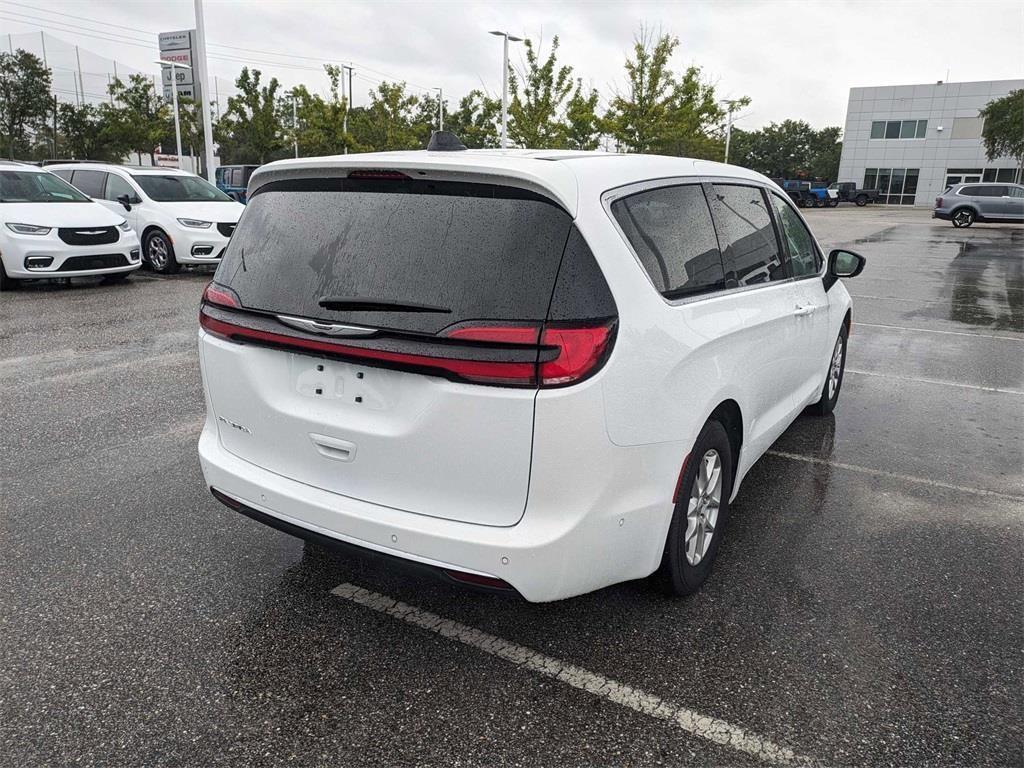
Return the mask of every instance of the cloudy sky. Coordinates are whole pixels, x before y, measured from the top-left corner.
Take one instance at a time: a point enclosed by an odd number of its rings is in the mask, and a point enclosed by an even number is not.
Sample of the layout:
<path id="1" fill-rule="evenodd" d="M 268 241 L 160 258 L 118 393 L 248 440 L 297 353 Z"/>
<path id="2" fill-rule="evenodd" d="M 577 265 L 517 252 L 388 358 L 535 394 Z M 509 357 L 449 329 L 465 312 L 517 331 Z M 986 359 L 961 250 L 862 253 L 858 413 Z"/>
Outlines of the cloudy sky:
<path id="1" fill-rule="evenodd" d="M 722 97 L 750 96 L 753 101 L 738 124 L 748 129 L 788 118 L 802 118 L 817 126 L 843 123 L 850 86 L 1024 78 L 1024 4 L 1018 0 L 929 0 L 847 1 L 721 0 L 714 2 L 472 2 L 310 2 L 205 0 L 210 69 L 223 98 L 239 69 L 246 64 L 291 85 L 302 81 L 321 93 L 327 86 L 320 69 L 322 62 L 352 63 L 356 72 L 354 101 L 358 106 L 381 78 L 406 80 L 415 91 L 441 86 L 450 100 L 475 87 L 500 94 L 501 41 L 486 32 L 496 28 L 549 43 L 558 35 L 561 60 L 606 98 L 624 85 L 623 63 L 641 25 L 678 36 L 680 44 L 673 62 L 678 70 L 697 63 Z M 194 27 L 193 0 L 130 1 L 126 0 L 0 0 L 0 44 L 5 50 L 9 41 L 40 54 L 39 30 L 46 32 L 48 52 L 61 98 L 72 99 L 76 44 L 88 93 L 103 94 L 110 60 L 155 74 L 156 32 Z M 522 54 L 513 48 L 512 62 L 519 65 Z"/>

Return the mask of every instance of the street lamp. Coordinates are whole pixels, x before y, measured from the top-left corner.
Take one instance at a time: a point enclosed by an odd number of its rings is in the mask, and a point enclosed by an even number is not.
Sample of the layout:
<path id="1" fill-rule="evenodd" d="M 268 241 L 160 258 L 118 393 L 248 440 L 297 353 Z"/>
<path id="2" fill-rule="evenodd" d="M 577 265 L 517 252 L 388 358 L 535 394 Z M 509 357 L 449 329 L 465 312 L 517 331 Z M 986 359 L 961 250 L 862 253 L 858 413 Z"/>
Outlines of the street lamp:
<path id="1" fill-rule="evenodd" d="M 181 167 L 182 148 L 179 115 L 179 111 L 177 91 L 177 83 L 175 69 L 180 68 L 184 70 L 191 70 L 192 66 L 169 60 L 159 59 L 153 62 L 170 67 L 170 73 L 173 111 L 175 130 L 177 156 L 178 167 Z"/>
<path id="2" fill-rule="evenodd" d="M 292 101 L 293 123 L 293 134 L 294 156 L 297 160 L 299 156 L 298 152 L 297 133 L 297 105 L 296 107 L 297 99 L 295 91 L 294 89 L 288 94 Z"/>
<path id="3" fill-rule="evenodd" d="M 432 90 L 436 90 L 439 94 L 438 99 L 438 109 L 439 131 L 444 131 L 444 113 L 443 88 L 437 87 Z"/>
<path id="4" fill-rule="evenodd" d="M 507 148 L 507 120 L 508 98 L 508 70 L 509 66 L 508 59 L 509 42 L 521 42 L 523 38 L 515 37 L 504 31 L 489 31 L 490 34 L 504 38 L 503 74 L 502 81 L 502 116 L 501 149 Z"/>
<path id="5" fill-rule="evenodd" d="M 727 120 L 727 130 L 725 148 L 725 155 L 724 162 L 728 165 L 731 137 L 731 132 L 733 120 L 733 113 L 739 104 L 738 100 L 730 100 L 726 99 L 721 101 L 720 103 L 727 106 L 728 119 Z"/>

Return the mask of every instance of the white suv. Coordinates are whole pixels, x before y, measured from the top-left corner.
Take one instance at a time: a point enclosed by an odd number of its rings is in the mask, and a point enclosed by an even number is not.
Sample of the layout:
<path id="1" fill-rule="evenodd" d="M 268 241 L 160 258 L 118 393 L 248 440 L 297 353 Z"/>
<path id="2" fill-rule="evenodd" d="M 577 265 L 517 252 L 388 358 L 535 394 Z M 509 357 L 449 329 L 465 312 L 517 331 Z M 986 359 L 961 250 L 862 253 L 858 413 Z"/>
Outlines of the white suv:
<path id="1" fill-rule="evenodd" d="M 197 175 L 178 169 L 154 167 L 133 167 L 89 162 L 48 165 L 47 169 L 68 181 L 83 192 L 125 217 L 141 239 L 144 261 L 158 273 L 175 273 L 182 264 L 218 264 L 244 207 Z"/>
<path id="2" fill-rule="evenodd" d="M 653 156 L 518 150 L 401 152 L 281 161 L 259 168 L 250 181 L 248 207 L 200 307 L 200 352 L 208 412 L 198 448 L 206 481 L 217 499 L 252 518 L 302 537 L 371 550 L 429 566 L 460 582 L 516 590 L 531 602 L 559 599 L 655 573 L 678 595 L 695 591 L 707 577 L 740 482 L 753 464 L 807 406 L 828 414 L 838 401 L 852 302 L 839 277 L 854 277 L 865 263 L 854 253 L 834 250 L 826 260 L 788 195 L 760 174 L 714 162 Z"/>
<path id="3" fill-rule="evenodd" d="M 14 289 L 20 280 L 28 279 L 103 276 L 109 281 L 121 280 L 140 267 L 140 247 L 138 239 L 124 218 L 94 202 L 61 179 L 35 166 L 14 162 L 0 161 L 0 290 Z"/>

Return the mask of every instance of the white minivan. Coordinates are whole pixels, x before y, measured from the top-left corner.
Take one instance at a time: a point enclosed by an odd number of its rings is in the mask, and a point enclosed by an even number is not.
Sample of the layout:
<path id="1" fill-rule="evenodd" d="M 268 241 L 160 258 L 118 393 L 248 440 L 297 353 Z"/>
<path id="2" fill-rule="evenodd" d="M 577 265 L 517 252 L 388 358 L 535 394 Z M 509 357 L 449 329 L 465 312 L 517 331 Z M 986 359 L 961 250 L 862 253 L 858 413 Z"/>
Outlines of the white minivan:
<path id="1" fill-rule="evenodd" d="M 157 273 L 176 273 L 183 264 L 218 264 L 244 207 L 211 184 L 195 174 L 173 168 L 128 166 L 89 162 L 51 164 L 46 169 L 65 179 L 86 194 L 122 215 L 136 231 L 141 242 L 144 261 Z"/>
<path id="2" fill-rule="evenodd" d="M 140 267 L 140 247 L 138 239 L 124 217 L 104 208 L 58 177 L 32 165 L 10 161 L 0 161 L 0 290 L 13 290 L 24 280 L 102 276 L 108 282 L 121 281 Z"/>
<path id="3" fill-rule="evenodd" d="M 683 158 L 558 151 L 461 149 L 282 160 L 260 168 L 250 181 L 248 205 L 200 308 L 200 357 L 208 410 L 198 449 L 206 482 L 219 501 L 261 522 L 307 539 L 361 548 L 426 566 L 462 583 L 516 590 L 530 602 L 564 598 L 655 573 L 677 594 L 693 593 L 707 578 L 742 478 L 804 408 L 829 414 L 839 397 L 851 320 L 849 295 L 838 278 L 858 275 L 864 258 L 842 249 L 825 256 L 788 196 L 765 177 L 739 167 Z"/>

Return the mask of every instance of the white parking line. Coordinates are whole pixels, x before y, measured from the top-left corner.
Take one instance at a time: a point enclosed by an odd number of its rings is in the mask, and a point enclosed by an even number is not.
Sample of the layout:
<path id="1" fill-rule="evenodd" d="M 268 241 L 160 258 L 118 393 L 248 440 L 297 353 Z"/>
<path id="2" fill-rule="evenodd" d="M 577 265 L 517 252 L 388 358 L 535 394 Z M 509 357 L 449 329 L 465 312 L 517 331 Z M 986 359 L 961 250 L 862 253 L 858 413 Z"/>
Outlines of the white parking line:
<path id="1" fill-rule="evenodd" d="M 1024 395 L 1024 390 L 974 385 L 950 381 L 918 377 L 909 377 L 892 374 L 859 370 L 846 368 L 845 372 L 850 374 L 885 378 L 954 387 L 1016 395 Z"/>
<path id="2" fill-rule="evenodd" d="M 721 720 L 703 715 L 671 703 L 651 694 L 481 631 L 349 583 L 343 583 L 331 591 L 334 595 L 472 647 L 491 655 L 638 712 L 669 723 L 697 737 L 743 752 L 768 763 L 786 765 L 812 765 L 811 761 L 754 733 Z"/>
<path id="3" fill-rule="evenodd" d="M 906 331 L 937 334 L 976 337 L 1024 343 L 1024 338 L 998 335 L 950 331 L 932 329 L 908 327 L 884 324 L 879 324 L 854 321 L 854 331 L 858 327 L 868 327 L 892 329 Z"/>
<path id="4" fill-rule="evenodd" d="M 782 458 L 820 465 L 824 465 L 859 473 L 919 484 L 978 495 L 1008 499 L 1019 502 L 1024 501 L 1024 496 L 953 484 L 900 473 L 895 473 L 877 469 L 798 454 L 770 449 L 765 454 Z"/>

